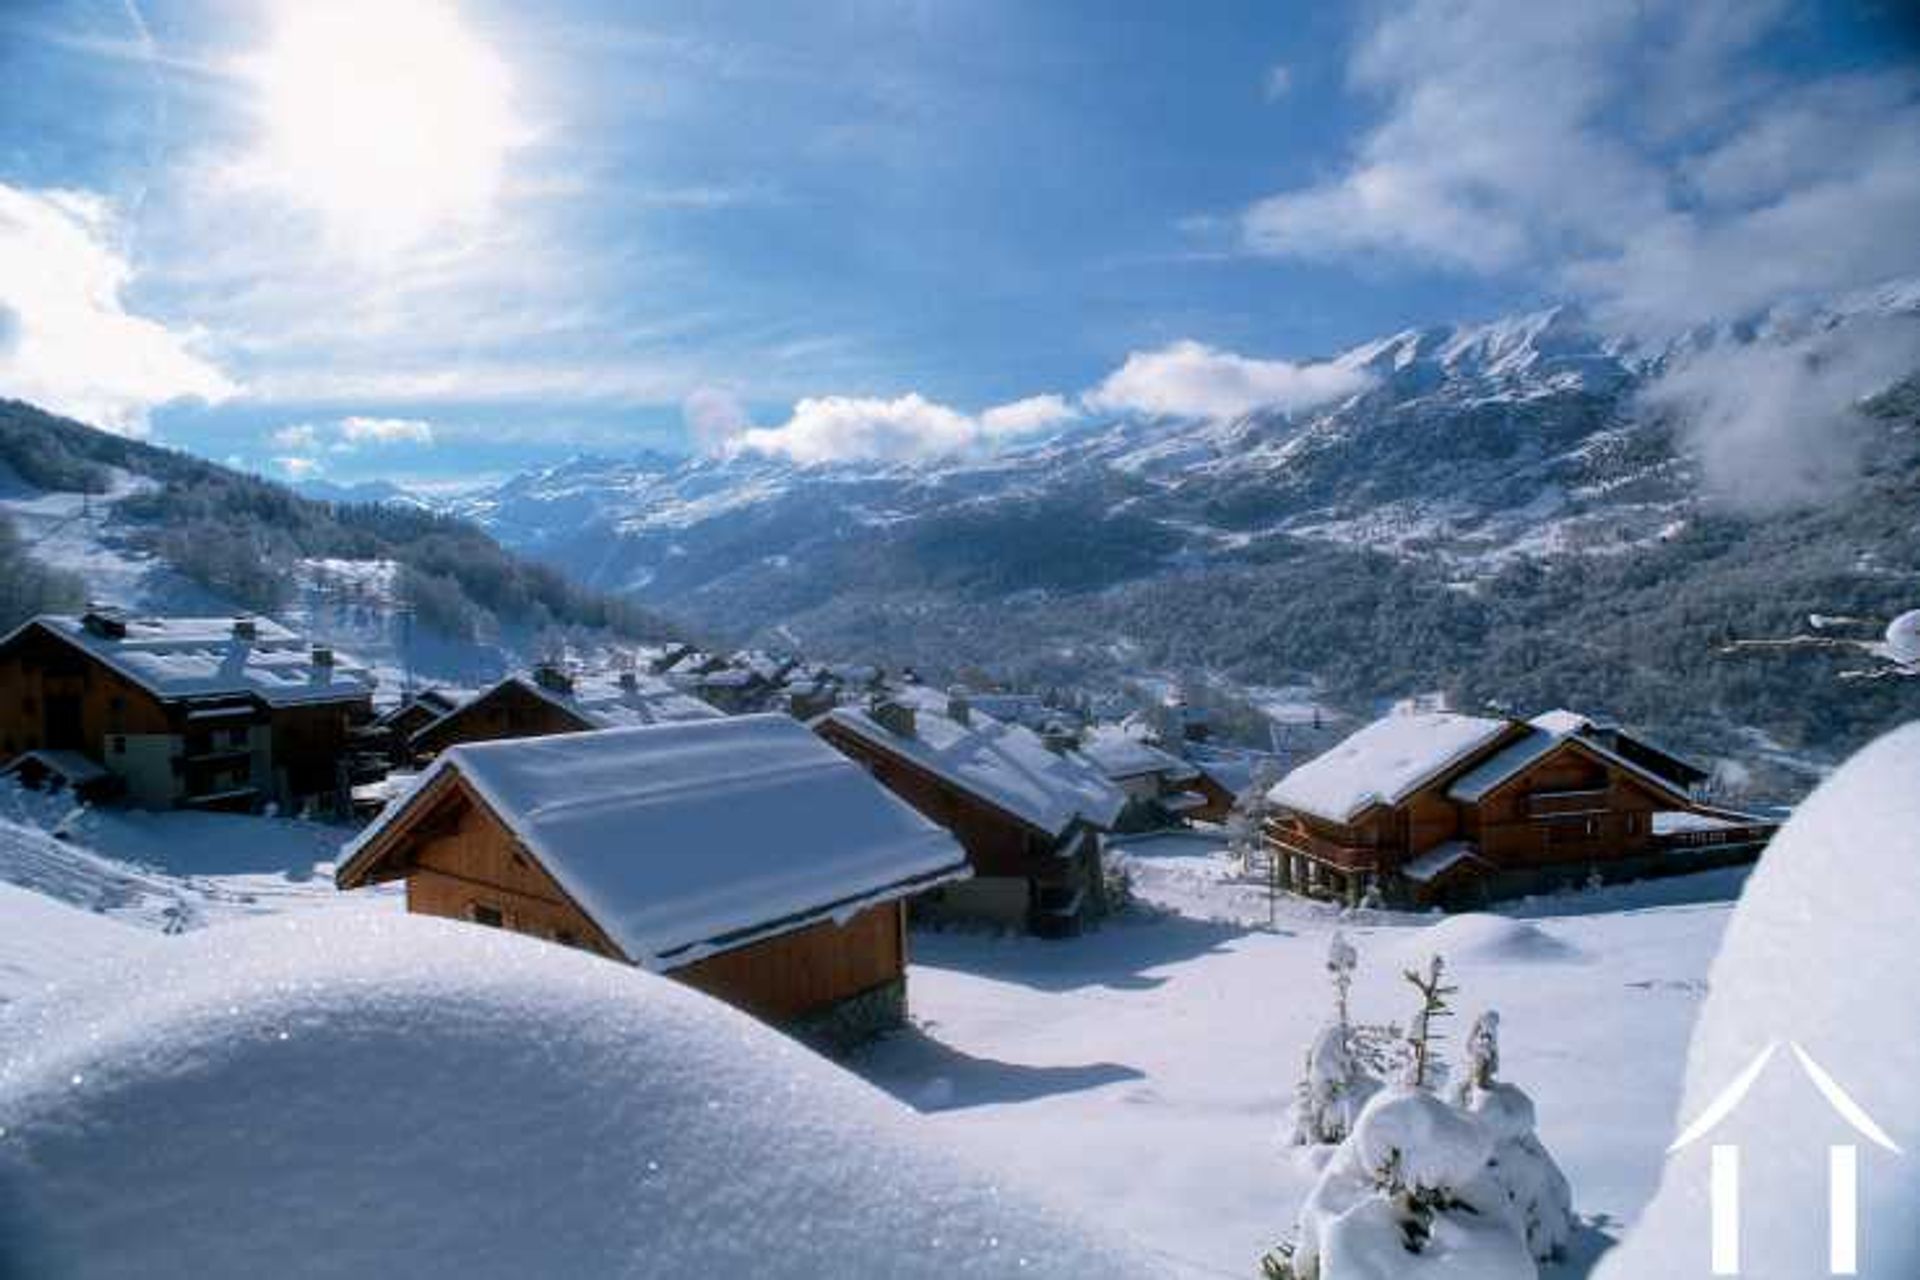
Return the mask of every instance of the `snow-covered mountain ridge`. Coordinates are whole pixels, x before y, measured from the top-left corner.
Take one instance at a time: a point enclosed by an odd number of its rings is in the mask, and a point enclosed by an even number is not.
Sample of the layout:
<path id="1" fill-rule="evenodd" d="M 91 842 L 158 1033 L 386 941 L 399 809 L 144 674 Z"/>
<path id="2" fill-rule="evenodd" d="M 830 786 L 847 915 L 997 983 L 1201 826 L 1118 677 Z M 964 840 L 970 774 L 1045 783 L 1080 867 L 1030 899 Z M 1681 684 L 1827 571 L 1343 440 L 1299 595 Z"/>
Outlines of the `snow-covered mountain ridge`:
<path id="1" fill-rule="evenodd" d="M 1311 411 L 1258 412 L 1228 421 L 1101 420 L 990 452 L 915 461 L 851 461 L 806 467 L 768 456 L 580 458 L 518 476 L 454 507 L 509 544 L 701 627 L 821 652 L 916 664 L 926 671 L 1066 683 L 1151 670 L 1202 672 L 1239 687 L 1313 681 L 1352 705 L 1442 687 L 1465 699 L 1604 707 L 1703 745 L 1751 729 L 1775 749 L 1833 756 L 1889 722 L 1907 695 L 1890 689 L 1832 694 L 1812 666 L 1726 663 L 1711 656 L 1725 637 L 1794 629 L 1807 611 L 1896 612 L 1920 599 L 1920 497 L 1908 481 L 1920 456 L 1912 382 L 1875 400 L 1851 491 L 1780 510 L 1748 511 L 1714 493 L 1690 406 L 1663 394 L 1678 372 L 1735 368 L 1722 382 L 1748 395 L 1741 359 L 1759 353 L 1793 374 L 1895 336 L 1920 368 L 1920 284 L 1906 281 L 1816 307 L 1787 308 L 1649 343 L 1612 334 L 1565 306 L 1479 325 L 1402 332 L 1333 357 L 1370 375 L 1370 387 Z"/>

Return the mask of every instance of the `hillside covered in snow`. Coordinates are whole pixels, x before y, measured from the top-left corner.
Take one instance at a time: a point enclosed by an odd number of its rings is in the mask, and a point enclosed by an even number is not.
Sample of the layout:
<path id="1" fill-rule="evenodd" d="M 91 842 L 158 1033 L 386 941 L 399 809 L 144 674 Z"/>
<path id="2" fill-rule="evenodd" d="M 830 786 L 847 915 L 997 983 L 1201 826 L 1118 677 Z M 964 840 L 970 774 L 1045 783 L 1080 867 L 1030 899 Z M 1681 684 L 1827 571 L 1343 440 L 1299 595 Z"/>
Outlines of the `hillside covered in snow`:
<path id="1" fill-rule="evenodd" d="M 670 624 L 634 604 L 581 587 L 561 571 L 512 554 L 475 526 L 410 501 L 336 502 L 301 496 L 283 486 L 181 453 L 112 435 L 14 401 L 0 400 L 0 631 L 37 612 L 76 609 L 89 600 L 141 612 L 185 614 L 264 613 L 389 668 L 467 684 L 498 677 L 512 661 L 561 635 L 596 644 L 672 635 Z"/>

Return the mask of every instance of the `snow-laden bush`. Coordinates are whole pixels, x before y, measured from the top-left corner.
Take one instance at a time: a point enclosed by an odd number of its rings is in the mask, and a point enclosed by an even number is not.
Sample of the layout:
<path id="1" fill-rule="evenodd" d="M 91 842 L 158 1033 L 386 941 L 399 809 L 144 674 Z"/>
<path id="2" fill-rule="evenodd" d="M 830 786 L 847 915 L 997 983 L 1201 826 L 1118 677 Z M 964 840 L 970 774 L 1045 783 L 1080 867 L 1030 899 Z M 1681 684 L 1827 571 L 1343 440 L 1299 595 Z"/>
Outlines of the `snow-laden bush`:
<path id="1" fill-rule="evenodd" d="M 1421 993 L 1422 1007 L 1410 1025 L 1406 1075 L 1400 1084 L 1374 1092 L 1352 1121 L 1350 1132 L 1331 1153 L 1299 1212 L 1294 1239 L 1262 1262 L 1272 1280 L 1537 1280 L 1536 1262 L 1556 1257 L 1567 1243 L 1572 1223 L 1570 1187 L 1536 1136 L 1534 1104 L 1522 1090 L 1498 1080 L 1498 1016 L 1490 1011 L 1477 1019 L 1467 1041 L 1468 1076 L 1451 1104 L 1432 1091 L 1434 1020 L 1446 1014 L 1444 967 L 1437 956 L 1425 971 L 1406 975 Z"/>
<path id="2" fill-rule="evenodd" d="M 1296 1086 L 1295 1098 L 1282 1125 L 1288 1145 L 1303 1147 L 1337 1144 L 1347 1137 L 1361 1109 L 1380 1086 L 1379 1080 L 1369 1074 L 1358 1058 L 1348 1004 L 1353 972 L 1358 963 L 1357 952 L 1338 931 L 1330 941 L 1326 964 L 1335 993 L 1335 1017 L 1317 1033 L 1307 1052 L 1302 1078 Z"/>
<path id="3" fill-rule="evenodd" d="M 1502 1197 L 1500 1209 L 1521 1232 L 1532 1257 L 1543 1261 L 1558 1257 L 1569 1242 L 1573 1223 L 1570 1184 L 1536 1135 L 1534 1102 L 1521 1088 L 1495 1079 L 1498 1069 L 1498 1013 L 1489 1009 L 1477 1019 L 1468 1040 L 1469 1074 L 1459 1091 L 1459 1106 L 1482 1123 L 1495 1140 L 1487 1175 Z"/>

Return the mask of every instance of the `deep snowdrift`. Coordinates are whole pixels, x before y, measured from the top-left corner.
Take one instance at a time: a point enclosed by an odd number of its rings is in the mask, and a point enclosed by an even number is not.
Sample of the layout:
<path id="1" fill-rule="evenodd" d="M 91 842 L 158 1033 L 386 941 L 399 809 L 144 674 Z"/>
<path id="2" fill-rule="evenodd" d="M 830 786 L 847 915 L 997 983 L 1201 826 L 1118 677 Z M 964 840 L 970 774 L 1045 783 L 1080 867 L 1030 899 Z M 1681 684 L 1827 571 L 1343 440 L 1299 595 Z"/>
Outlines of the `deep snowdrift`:
<path id="1" fill-rule="evenodd" d="M 1670 1156 L 1654 1201 L 1600 1273 L 1611 1280 L 1635 1280 L 1648 1275 L 1706 1274 L 1709 1266 L 1709 1145 L 1741 1147 L 1741 1275 L 1762 1279 L 1828 1275 L 1828 1146 L 1849 1145 L 1858 1149 L 1859 1275 L 1906 1279 L 1920 1274 L 1920 990 L 1914 979 L 1914 922 L 1920 918 L 1920 722 L 1881 738 L 1856 755 L 1810 797 L 1777 837 L 1749 881 L 1709 975 L 1710 993 L 1691 1043 L 1684 1097 L 1675 1129 L 1708 1121 L 1711 1131 Z M 1798 1046 L 1903 1154 L 1890 1153 L 1828 1101 L 1792 1046 Z M 1709 1108 L 1771 1044 L 1779 1045 L 1743 1100 L 1715 1125 Z"/>
<path id="2" fill-rule="evenodd" d="M 357 914 L 282 918 L 185 936 L 67 989 L 59 1000 L 30 1000 L 0 1010 L 0 1207 L 1 1273 L 117 1275 L 750 1275 L 1147 1275 L 1149 1268 L 946 1155 L 899 1104 L 740 1014 L 662 979 L 528 939 L 425 918 Z"/>
<path id="3" fill-rule="evenodd" d="M 0 881 L 0 1005 L 49 985 L 68 980 L 107 959 L 130 957 L 162 941 L 151 932 L 135 929 L 106 916 L 72 906 L 37 892 Z"/>

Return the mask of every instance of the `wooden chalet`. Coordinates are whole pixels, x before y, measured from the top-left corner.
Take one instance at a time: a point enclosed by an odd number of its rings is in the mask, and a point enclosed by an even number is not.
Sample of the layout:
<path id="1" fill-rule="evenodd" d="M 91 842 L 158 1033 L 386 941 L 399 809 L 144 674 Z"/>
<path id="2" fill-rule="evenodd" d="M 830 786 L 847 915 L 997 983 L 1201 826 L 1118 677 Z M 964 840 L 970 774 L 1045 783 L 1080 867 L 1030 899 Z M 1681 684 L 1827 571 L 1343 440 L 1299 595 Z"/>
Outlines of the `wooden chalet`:
<path id="1" fill-rule="evenodd" d="M 1103 832 L 1112 828 L 1127 798 L 1083 758 L 1050 748 L 1030 729 L 998 722 L 971 710 L 963 698 L 920 693 L 880 697 L 866 707 L 840 706 L 817 719 L 814 730 L 926 816 L 952 832 L 966 850 L 974 877 L 923 896 L 917 905 L 928 914 L 986 918 L 1019 925 L 1043 936 L 1070 936 L 1106 907 L 1102 854 Z"/>
<path id="2" fill-rule="evenodd" d="M 769 714 L 453 746 L 344 850 L 336 879 L 342 889 L 404 879 L 409 911 L 515 930 L 662 972 L 770 1022 L 828 1042 L 845 1042 L 902 1020 L 905 1006 L 905 897 L 968 875 L 960 846 L 788 716 Z"/>
<path id="3" fill-rule="evenodd" d="M 148 618 L 98 608 L 81 616 L 45 615 L 31 619 L 0 640 L 0 764 L 32 752 L 75 754 L 107 770 L 119 792 L 137 806 L 251 810 L 270 802 L 288 809 L 312 804 L 342 812 L 362 764 L 353 749 L 353 727 L 370 719 L 374 677 L 359 665 L 268 620 L 251 618 Z"/>
<path id="4" fill-rule="evenodd" d="M 1076 750 L 1126 795 L 1128 802 L 1115 828 L 1124 831 L 1146 830 L 1176 824 L 1208 806 L 1202 773 L 1196 765 L 1164 749 L 1139 734 L 1117 725 L 1099 725 L 1088 730 L 1079 740 Z"/>
<path id="5" fill-rule="evenodd" d="M 414 734 L 455 709 L 460 701 L 454 694 L 438 688 L 429 687 L 406 695 L 396 704 L 378 715 L 370 727 L 381 736 L 385 747 L 396 765 L 406 764 L 411 758 L 411 739 Z"/>
<path id="6" fill-rule="evenodd" d="M 1268 793 L 1275 810 L 1266 835 L 1281 884 L 1309 894 L 1356 901 L 1371 897 L 1388 904 L 1460 906 L 1587 881 L 1670 874 L 1756 858 L 1775 828 L 1768 820 L 1708 805 L 1696 796 L 1703 771 L 1616 727 L 1558 710 L 1525 722 L 1428 711 L 1384 717 L 1287 775 Z"/>
<path id="7" fill-rule="evenodd" d="M 678 690 L 659 677 L 628 671 L 612 677 L 579 678 L 551 665 L 541 665 L 530 674 L 507 677 L 414 732 L 409 739 L 412 756 L 427 760 L 452 746 L 469 743 L 718 718 L 722 713 L 713 706 Z"/>

